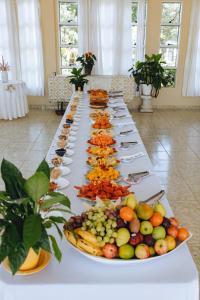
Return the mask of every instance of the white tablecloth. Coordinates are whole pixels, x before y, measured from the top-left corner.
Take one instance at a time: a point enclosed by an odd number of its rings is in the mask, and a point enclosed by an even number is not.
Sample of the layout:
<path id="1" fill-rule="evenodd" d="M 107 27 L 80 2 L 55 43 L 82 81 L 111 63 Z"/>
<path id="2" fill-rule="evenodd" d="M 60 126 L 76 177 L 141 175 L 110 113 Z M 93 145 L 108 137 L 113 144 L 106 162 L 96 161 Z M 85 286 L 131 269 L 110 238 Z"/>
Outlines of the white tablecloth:
<path id="1" fill-rule="evenodd" d="M 60 265 L 53 257 L 51 262 L 46 269 L 39 273 L 34 275 L 25 277 L 17 276 L 13 277 L 1 269 L 0 272 L 0 300 L 40 300 L 44 299 L 53 300 L 57 299 L 78 300 L 93 300 L 112 299 L 119 300 L 127 298 L 132 299 L 147 300 L 198 300 L 198 275 L 197 270 L 187 246 L 178 249 L 175 253 L 165 257 L 161 257 L 153 262 L 146 260 L 146 263 L 127 266 L 114 266 L 101 264 L 90 260 L 77 252 L 63 239 L 60 243 L 63 255 Z M 84 183 L 84 175 L 87 170 L 86 162 L 87 156 L 86 149 L 88 146 L 86 142 L 88 138 L 91 124 L 88 119 L 89 110 L 87 97 L 85 95 L 85 108 L 81 119 L 76 143 L 75 152 L 73 156 L 73 163 L 69 166 L 72 172 L 66 177 L 70 182 L 70 186 L 65 190 L 72 203 L 72 211 L 78 213 L 84 209 L 83 203 L 76 196 L 76 192 L 73 187 L 75 185 L 80 185 Z M 120 151 L 119 156 L 143 151 L 146 155 L 129 164 L 120 164 L 120 170 L 122 175 L 126 175 L 129 171 L 151 170 L 152 166 L 138 133 L 129 135 L 128 140 L 138 140 L 141 144 L 129 150 Z M 132 188 L 135 192 L 139 201 L 148 197 L 161 190 L 161 186 L 156 176 L 151 176 Z M 55 145 L 65 119 L 65 115 L 58 129 L 47 156 L 49 161 L 56 148 Z M 126 128 L 136 128 L 131 118 L 119 122 L 131 122 Z M 163 198 L 163 202 L 167 209 L 169 214 L 172 213 L 166 198 Z M 120 139 L 127 140 L 127 136 Z M 116 124 L 120 121 L 114 121 Z"/>
<path id="2" fill-rule="evenodd" d="M 0 82 L 0 119 L 12 120 L 12 119 L 25 116 L 26 113 L 28 113 L 28 107 L 26 94 L 26 90 L 25 83 L 21 81 L 9 81 L 8 83 L 4 83 Z"/>

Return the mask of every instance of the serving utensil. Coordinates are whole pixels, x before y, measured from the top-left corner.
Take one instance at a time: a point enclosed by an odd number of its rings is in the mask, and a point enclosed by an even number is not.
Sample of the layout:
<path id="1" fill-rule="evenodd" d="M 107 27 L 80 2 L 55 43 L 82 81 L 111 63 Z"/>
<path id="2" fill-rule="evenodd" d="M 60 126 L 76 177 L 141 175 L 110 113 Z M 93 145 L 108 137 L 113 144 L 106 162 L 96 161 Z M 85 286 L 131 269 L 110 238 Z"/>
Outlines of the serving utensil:
<path id="1" fill-rule="evenodd" d="M 129 163 L 138 158 L 145 156 L 146 155 L 142 152 L 137 153 L 132 155 L 123 156 L 120 158 L 119 158 L 122 163 Z"/>
<path id="2" fill-rule="evenodd" d="M 149 202 L 153 204 L 158 201 L 164 196 L 165 192 L 166 191 L 163 190 L 159 191 L 159 192 L 155 194 L 143 201 L 140 201 L 140 203 L 149 203 Z"/>

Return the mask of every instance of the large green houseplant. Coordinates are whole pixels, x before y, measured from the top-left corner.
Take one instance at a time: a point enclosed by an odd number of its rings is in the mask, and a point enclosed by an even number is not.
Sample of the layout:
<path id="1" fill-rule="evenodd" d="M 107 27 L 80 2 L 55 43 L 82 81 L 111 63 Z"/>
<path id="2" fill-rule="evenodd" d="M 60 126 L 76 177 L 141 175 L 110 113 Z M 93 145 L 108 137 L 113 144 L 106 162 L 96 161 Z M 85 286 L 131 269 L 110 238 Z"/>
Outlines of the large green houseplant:
<path id="1" fill-rule="evenodd" d="M 84 77 L 88 76 L 86 74 L 82 74 L 82 68 L 73 68 L 71 72 L 72 75 L 68 77 L 71 77 L 70 82 L 70 83 L 75 85 L 75 90 L 78 90 L 80 87 L 80 89 L 82 92 L 84 88 L 84 84 L 88 83 L 88 80 Z"/>
<path id="2" fill-rule="evenodd" d="M 134 78 L 137 88 L 138 92 L 142 86 L 142 92 L 144 92 L 143 88 L 150 91 L 149 95 L 153 97 L 157 97 L 161 88 L 164 87 L 168 86 L 173 84 L 174 78 L 173 74 L 169 72 L 166 71 L 162 66 L 166 64 L 162 59 L 162 54 L 152 54 L 151 56 L 145 55 L 145 60 L 136 62 L 136 66 L 135 64 L 129 71 Z"/>
<path id="3" fill-rule="evenodd" d="M 0 247 L 0 263 L 6 258 L 8 258 L 10 267 L 12 274 L 15 274 L 26 259 L 30 249 L 37 253 L 42 249 L 49 252 L 53 249 L 55 257 L 60 261 L 62 255 L 55 238 L 53 235 L 48 233 L 48 231 L 53 225 L 57 230 L 61 238 L 62 236 L 62 232 L 57 224 L 61 223 L 65 223 L 64 217 L 52 215 L 54 211 L 70 212 L 70 200 L 64 195 L 57 192 L 49 192 L 50 174 L 50 170 L 48 165 L 45 160 L 41 162 L 34 175 L 26 180 L 16 166 L 4 159 L 1 165 L 1 172 L 5 185 L 5 191 L 0 192 L 0 230 L 1 234 Z"/>

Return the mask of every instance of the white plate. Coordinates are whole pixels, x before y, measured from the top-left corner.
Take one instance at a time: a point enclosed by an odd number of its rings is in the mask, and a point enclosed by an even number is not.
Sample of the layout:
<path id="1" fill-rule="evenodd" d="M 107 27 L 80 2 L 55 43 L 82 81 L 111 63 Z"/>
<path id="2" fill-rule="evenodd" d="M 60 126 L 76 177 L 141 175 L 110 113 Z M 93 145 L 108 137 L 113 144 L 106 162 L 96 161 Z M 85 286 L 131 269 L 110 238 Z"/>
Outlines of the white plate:
<path id="1" fill-rule="evenodd" d="M 80 121 L 80 117 L 76 116 L 74 118 L 75 122 L 73 123 L 78 122 Z"/>
<path id="2" fill-rule="evenodd" d="M 67 143 L 67 148 L 71 149 L 74 148 L 75 144 L 73 143 Z"/>
<path id="3" fill-rule="evenodd" d="M 66 149 L 65 157 L 66 156 L 72 156 L 74 153 L 74 151 L 70 149 Z"/>
<path id="4" fill-rule="evenodd" d="M 180 244 L 173 250 L 165 254 L 160 256 L 156 256 L 145 259 L 131 259 L 127 260 L 123 259 L 108 259 L 104 257 L 94 256 L 80 250 L 74 246 L 69 242 L 68 242 L 71 246 L 73 248 L 80 253 L 88 258 L 97 262 L 111 265 L 123 265 L 136 264 L 140 264 L 157 261 L 160 259 L 162 259 L 171 255 L 176 252 L 180 248 L 192 237 L 192 234 L 190 232 L 190 236 L 184 241 Z"/>
<path id="5" fill-rule="evenodd" d="M 73 126 L 78 126 L 79 125 L 79 121 L 74 121 L 73 124 Z"/>
<path id="6" fill-rule="evenodd" d="M 77 138 L 73 136 L 69 136 L 68 139 L 70 142 L 73 142 L 77 140 Z"/>
<path id="7" fill-rule="evenodd" d="M 61 176 L 64 176 L 70 173 L 72 171 L 67 167 L 63 166 L 59 166 L 61 167 L 57 167 L 61 170 Z"/>
<path id="8" fill-rule="evenodd" d="M 62 157 L 63 163 L 63 165 L 68 165 L 72 163 L 74 161 L 70 158 L 66 157 Z"/>
<path id="9" fill-rule="evenodd" d="M 54 181 L 57 185 L 58 183 L 58 187 L 57 190 L 63 189 L 67 187 L 69 185 L 69 181 L 67 179 L 60 177 L 58 178 L 52 181 Z"/>
<path id="10" fill-rule="evenodd" d="M 72 131 L 77 131 L 79 128 L 80 127 L 76 125 L 72 125 L 71 127 Z M 70 132 L 71 134 L 71 131 Z"/>

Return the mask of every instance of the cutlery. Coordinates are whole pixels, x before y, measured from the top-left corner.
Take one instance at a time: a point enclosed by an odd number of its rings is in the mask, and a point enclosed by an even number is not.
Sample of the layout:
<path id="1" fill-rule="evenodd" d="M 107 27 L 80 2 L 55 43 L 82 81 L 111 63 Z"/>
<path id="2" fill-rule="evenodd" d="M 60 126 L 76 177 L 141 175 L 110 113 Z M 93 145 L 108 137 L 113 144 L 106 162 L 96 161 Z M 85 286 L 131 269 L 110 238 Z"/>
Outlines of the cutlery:
<path id="1" fill-rule="evenodd" d="M 123 131 L 118 134 L 122 135 L 125 135 L 130 133 L 134 131 L 132 130 L 126 130 L 128 131 Z"/>
<path id="2" fill-rule="evenodd" d="M 124 115 L 116 116 L 115 114 L 114 118 L 125 118 L 130 116 Z"/>
<path id="3" fill-rule="evenodd" d="M 142 152 L 138 152 L 140 153 L 137 153 L 133 155 L 123 156 L 120 158 L 119 158 L 122 163 L 129 163 L 135 159 L 145 156 L 146 155 Z"/>
<path id="4" fill-rule="evenodd" d="M 127 181 L 131 183 L 137 183 L 141 182 L 141 180 L 145 177 L 150 175 L 150 172 L 148 171 L 144 171 L 142 172 L 132 173 L 128 174 L 128 176 Z"/>
<path id="5" fill-rule="evenodd" d="M 166 191 L 163 190 L 159 191 L 159 192 L 155 194 L 143 201 L 140 201 L 140 203 L 145 203 L 152 202 L 152 204 L 155 202 L 159 201 L 163 196 L 164 196 L 165 192 Z"/>

